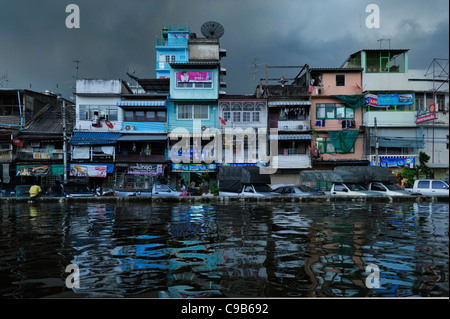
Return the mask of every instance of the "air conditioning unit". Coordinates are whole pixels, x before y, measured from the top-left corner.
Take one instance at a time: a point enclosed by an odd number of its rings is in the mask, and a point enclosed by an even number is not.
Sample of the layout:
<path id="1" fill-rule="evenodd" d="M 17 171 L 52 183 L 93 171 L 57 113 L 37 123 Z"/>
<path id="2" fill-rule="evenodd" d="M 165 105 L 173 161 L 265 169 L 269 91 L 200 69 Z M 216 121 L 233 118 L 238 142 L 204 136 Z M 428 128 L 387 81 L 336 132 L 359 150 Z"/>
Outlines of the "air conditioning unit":
<path id="1" fill-rule="evenodd" d="M 298 125 L 298 129 L 299 131 L 303 131 L 305 129 L 304 125 Z"/>
<path id="2" fill-rule="evenodd" d="M 126 131 L 134 131 L 135 129 L 133 125 L 126 125 L 125 128 Z"/>

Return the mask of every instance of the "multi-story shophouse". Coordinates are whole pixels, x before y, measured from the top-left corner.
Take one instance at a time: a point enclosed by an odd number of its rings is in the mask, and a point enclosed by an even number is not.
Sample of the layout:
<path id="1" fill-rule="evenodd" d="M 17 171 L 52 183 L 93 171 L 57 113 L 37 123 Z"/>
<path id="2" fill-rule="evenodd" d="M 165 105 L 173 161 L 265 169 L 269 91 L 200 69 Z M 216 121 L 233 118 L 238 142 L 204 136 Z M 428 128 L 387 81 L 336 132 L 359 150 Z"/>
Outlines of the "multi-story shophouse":
<path id="1" fill-rule="evenodd" d="M 115 187 L 114 166 L 117 155 L 121 153 L 118 147 L 118 140 L 123 134 L 124 112 L 118 105 L 121 100 L 122 94 L 130 94 L 131 90 L 124 80 L 104 80 L 78 79 L 76 83 L 76 119 L 73 137 L 69 140 L 70 146 L 69 178 L 73 181 L 89 184 L 92 188 L 99 186 L 110 187 Z"/>
<path id="2" fill-rule="evenodd" d="M 55 180 L 63 181 L 65 176 L 64 164 L 65 162 L 64 129 L 67 135 L 71 134 L 74 117 L 74 104 L 70 101 L 61 98 L 57 95 L 50 92 L 41 93 L 29 90 L 17 89 L 0 89 L 0 96 L 0 174 L 1 186 L 2 190 L 13 190 L 15 185 L 28 185 L 37 183 L 45 190 L 53 184 Z"/>
<path id="3" fill-rule="evenodd" d="M 309 76 L 309 69 L 308 65 L 296 67 L 282 67 L 266 66 L 266 77 L 263 84 L 257 88 L 256 95 L 267 99 L 268 111 L 268 127 L 270 132 L 268 144 L 270 156 L 274 159 L 273 163 L 277 168 L 277 172 L 271 175 L 271 185 L 277 184 L 288 183 L 299 184 L 299 171 L 312 168 L 312 159 L 310 150 L 312 137 L 311 132 L 311 104 L 310 95 L 308 91 Z M 269 74 L 268 70 L 275 68 L 292 68 L 300 71 L 295 78 L 289 78 L 282 76 L 279 79 L 275 78 L 269 78 Z M 271 146 L 272 141 L 276 141 L 277 148 Z M 274 84 L 274 80 L 279 83 Z"/>
<path id="4" fill-rule="evenodd" d="M 257 98 L 253 95 L 227 95 L 219 97 L 218 110 L 219 118 L 218 127 L 222 136 L 222 159 L 221 166 L 264 166 L 267 158 L 267 138 L 269 135 L 267 128 L 267 100 L 262 98 Z M 265 144 L 260 151 L 260 143 Z"/>
<path id="5" fill-rule="evenodd" d="M 414 102 L 414 93 L 408 80 L 408 49 L 365 49 L 352 54 L 343 64 L 343 68 L 362 68 L 362 90 L 366 97 L 366 102 L 364 108 L 363 121 L 365 128 L 365 157 L 373 164 L 392 168 L 407 167 L 415 167 L 418 160 L 419 151 L 424 148 L 423 128 L 416 125 L 416 114 Z"/>
<path id="6" fill-rule="evenodd" d="M 171 185 L 176 186 L 182 180 L 187 184 L 194 182 L 196 186 L 202 185 L 203 192 L 214 182 L 217 171 L 217 160 L 212 159 L 217 155 L 214 148 L 205 147 L 214 142 L 216 136 L 215 131 L 219 123 L 218 104 L 219 94 L 225 94 L 223 89 L 226 85 L 223 80 L 224 70 L 220 65 L 221 58 L 225 56 L 226 51 L 220 48 L 219 37 L 212 37 L 198 38 L 192 33 L 188 40 L 188 62 L 176 62 L 170 63 L 170 94 L 168 110 L 169 145 L 169 157 L 172 163 L 170 178 Z"/>
<path id="7" fill-rule="evenodd" d="M 416 124 L 419 130 L 423 132 L 424 141 L 423 146 L 417 151 L 426 153 L 430 158 L 427 164 L 432 170 L 432 174 L 434 178 L 444 179 L 448 180 L 449 176 L 449 96 L 448 73 L 448 59 L 434 59 L 430 65 L 429 70 L 410 70 L 408 76 L 409 86 L 414 93 L 416 120 Z M 447 69 L 444 68 L 447 63 Z"/>
<path id="8" fill-rule="evenodd" d="M 364 105 L 364 96 L 361 91 L 362 81 L 361 68 L 348 69 L 338 68 L 310 68 L 311 79 L 309 89 L 311 96 L 311 124 L 314 134 L 313 149 L 314 155 L 313 168 L 317 170 L 332 169 L 337 166 L 349 166 L 369 165 L 368 161 L 363 160 L 363 148 L 364 134 L 362 129 L 363 117 L 362 109 Z"/>

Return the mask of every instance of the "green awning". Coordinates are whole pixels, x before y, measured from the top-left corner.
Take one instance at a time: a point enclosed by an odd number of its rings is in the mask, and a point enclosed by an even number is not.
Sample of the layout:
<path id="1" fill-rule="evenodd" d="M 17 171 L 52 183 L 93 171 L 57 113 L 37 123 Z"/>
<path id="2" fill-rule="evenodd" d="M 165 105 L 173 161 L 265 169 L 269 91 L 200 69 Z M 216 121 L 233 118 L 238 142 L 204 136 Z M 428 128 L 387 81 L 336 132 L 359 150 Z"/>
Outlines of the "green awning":
<path id="1" fill-rule="evenodd" d="M 333 95 L 333 97 L 337 98 L 344 101 L 345 102 L 345 106 L 355 110 L 365 105 L 365 96 L 363 95 Z"/>
<path id="2" fill-rule="evenodd" d="M 336 149 L 337 150 L 343 153 L 349 153 L 353 147 L 359 132 L 360 131 L 354 130 L 348 130 L 344 131 L 329 131 L 328 133 L 330 137 L 330 140 L 332 144 Z"/>

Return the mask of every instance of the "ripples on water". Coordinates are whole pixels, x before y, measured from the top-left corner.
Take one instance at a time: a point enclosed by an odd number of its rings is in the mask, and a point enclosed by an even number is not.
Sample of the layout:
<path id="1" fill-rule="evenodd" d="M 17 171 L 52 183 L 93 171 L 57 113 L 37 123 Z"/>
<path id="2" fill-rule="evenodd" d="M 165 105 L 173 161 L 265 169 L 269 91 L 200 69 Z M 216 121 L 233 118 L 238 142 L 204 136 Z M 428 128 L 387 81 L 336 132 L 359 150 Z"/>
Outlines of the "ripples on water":
<path id="1" fill-rule="evenodd" d="M 445 203 L 376 204 L 372 203 L 306 203 L 262 205 L 253 203 L 212 206 L 204 204 L 196 206 L 173 205 L 169 206 L 145 205 L 141 203 L 128 203 L 124 205 L 93 203 L 78 203 L 69 205 L 45 204 L 19 204 L 9 207 L 0 205 L 0 293 L 5 298 L 47 297 L 142 297 L 171 298 L 194 297 L 327 297 L 448 296 L 448 251 L 449 205 Z M 68 264 L 76 264 L 80 270 L 80 287 L 69 289 L 64 285 L 68 274 L 65 270 Z M 366 280 L 371 273 L 365 270 L 370 263 L 376 265 L 380 272 L 379 288 L 368 288 Z"/>

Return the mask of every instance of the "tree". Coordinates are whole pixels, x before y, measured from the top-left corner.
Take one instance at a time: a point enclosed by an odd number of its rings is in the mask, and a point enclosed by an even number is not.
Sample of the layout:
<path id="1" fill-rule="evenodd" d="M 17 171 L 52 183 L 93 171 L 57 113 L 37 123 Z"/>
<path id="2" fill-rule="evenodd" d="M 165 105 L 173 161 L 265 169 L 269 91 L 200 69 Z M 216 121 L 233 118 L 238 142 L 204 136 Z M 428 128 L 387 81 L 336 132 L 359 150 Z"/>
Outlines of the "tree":
<path id="1" fill-rule="evenodd" d="M 420 152 L 419 155 L 419 164 L 417 167 L 417 172 L 416 176 L 418 177 L 421 175 L 425 175 L 426 178 L 430 178 L 432 173 L 432 171 L 431 169 L 427 164 L 430 158 L 425 152 Z"/>

